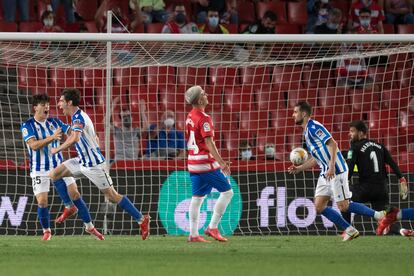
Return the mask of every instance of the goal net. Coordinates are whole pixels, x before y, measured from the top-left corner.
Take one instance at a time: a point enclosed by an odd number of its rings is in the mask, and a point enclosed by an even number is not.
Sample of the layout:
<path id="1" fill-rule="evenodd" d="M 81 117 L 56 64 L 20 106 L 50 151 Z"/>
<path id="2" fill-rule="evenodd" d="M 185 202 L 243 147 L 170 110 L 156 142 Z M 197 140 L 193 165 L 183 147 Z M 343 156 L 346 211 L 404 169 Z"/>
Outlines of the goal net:
<path id="1" fill-rule="evenodd" d="M 295 125 L 291 116 L 294 104 L 305 99 L 313 106 L 314 118 L 325 125 L 338 143 L 340 149 L 345 155 L 349 147 L 349 122 L 360 118 L 369 125 L 369 137 L 382 143 L 387 147 L 409 181 L 413 183 L 414 159 L 413 61 L 414 53 L 414 36 L 373 35 L 369 37 L 349 35 L 316 36 L 296 35 L 265 36 L 243 35 L 214 36 L 53 34 L 17 35 L 0 34 L 0 114 L 1 118 L 0 167 L 0 234 L 34 234 L 41 233 L 36 212 L 37 205 L 32 191 L 27 154 L 20 130 L 20 123 L 32 116 L 31 97 L 37 93 L 47 93 L 51 98 L 51 116 L 70 122 L 56 106 L 62 89 L 68 87 L 78 88 L 82 95 L 81 107 L 92 118 L 102 149 L 110 163 L 110 173 L 119 192 L 128 195 L 138 208 L 152 217 L 152 234 L 185 235 L 189 232 L 188 210 L 191 194 L 191 184 L 185 161 L 180 150 L 185 143 L 182 139 L 186 115 L 192 109 L 184 102 L 184 92 L 193 85 L 201 85 L 208 95 L 209 103 L 206 111 L 214 120 L 216 145 L 224 159 L 231 162 L 231 181 L 235 194 L 219 226 L 224 235 L 285 234 L 335 234 L 338 230 L 326 219 L 316 214 L 312 200 L 318 175 L 318 169 L 293 176 L 287 173 L 289 151 L 303 145 L 302 128 Z M 78 186 L 91 212 L 95 225 L 109 234 L 138 234 L 138 225 L 115 205 L 109 204 L 95 186 L 86 179 L 78 179 Z M 70 235 L 84 233 L 80 218 L 70 218 L 63 224 L 53 226 L 56 234 Z M 400 207 L 411 207 L 411 193 L 406 201 L 400 200 L 398 182 L 394 174 L 390 174 L 389 199 L 391 204 Z M 213 190 L 201 207 L 200 232 L 208 225 L 218 193 Z M 376 224 L 371 219 L 355 216 L 354 224 L 364 234 L 373 234 Z M 49 200 L 52 220 L 63 210 L 62 203 L 52 186 Z M 174 118 L 174 128 L 179 134 L 164 129 Z M 65 152 L 65 158 L 76 157 L 75 150 Z"/>

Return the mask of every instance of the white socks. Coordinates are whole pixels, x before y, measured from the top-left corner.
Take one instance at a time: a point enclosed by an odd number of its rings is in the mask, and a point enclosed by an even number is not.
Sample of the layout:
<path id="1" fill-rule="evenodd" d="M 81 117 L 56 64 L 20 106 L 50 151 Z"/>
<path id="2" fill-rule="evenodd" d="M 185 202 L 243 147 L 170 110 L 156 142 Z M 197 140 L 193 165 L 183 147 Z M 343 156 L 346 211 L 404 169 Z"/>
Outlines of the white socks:
<path id="1" fill-rule="evenodd" d="M 375 211 L 374 216 L 374 217 L 377 221 L 381 219 L 385 216 L 385 212 L 383 211 Z"/>
<path id="2" fill-rule="evenodd" d="M 198 225 L 200 210 L 202 204 L 205 197 L 195 197 L 193 196 L 191 200 L 189 211 L 190 229 L 190 235 L 193 237 L 199 236 L 198 231 Z"/>
<path id="3" fill-rule="evenodd" d="M 84 223 L 85 226 L 87 230 L 90 230 L 94 228 L 94 226 L 92 222 L 88 222 L 90 223 Z"/>
<path id="4" fill-rule="evenodd" d="M 232 190 L 227 190 L 229 191 L 223 192 L 221 193 L 218 199 L 215 204 L 213 213 L 209 226 L 210 229 L 214 229 L 217 228 L 222 216 L 224 213 L 234 194 Z"/>

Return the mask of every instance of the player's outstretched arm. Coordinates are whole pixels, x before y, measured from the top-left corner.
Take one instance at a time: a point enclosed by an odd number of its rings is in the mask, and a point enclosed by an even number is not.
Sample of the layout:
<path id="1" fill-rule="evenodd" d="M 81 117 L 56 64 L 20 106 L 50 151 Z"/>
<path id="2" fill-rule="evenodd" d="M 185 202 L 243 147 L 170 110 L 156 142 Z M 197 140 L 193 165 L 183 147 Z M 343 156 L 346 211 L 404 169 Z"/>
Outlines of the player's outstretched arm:
<path id="1" fill-rule="evenodd" d="M 38 140 L 37 140 L 34 138 L 29 139 L 26 143 L 32 150 L 38 150 L 46 146 L 50 143 L 56 140 L 60 140 L 62 137 L 62 132 L 61 128 L 57 128 L 54 134 L 45 138 L 46 139 Z"/>
<path id="2" fill-rule="evenodd" d="M 293 165 L 288 168 L 288 172 L 291 174 L 295 174 L 301 171 L 304 171 L 312 168 L 317 165 L 317 161 L 312 157 L 303 163 L 302 165 L 298 166 Z"/>
<path id="3" fill-rule="evenodd" d="M 72 131 L 70 136 L 68 138 L 63 144 L 56 148 L 52 148 L 51 151 L 52 154 L 55 154 L 67 149 L 76 143 L 79 142 L 81 134 L 81 132 L 77 131 Z"/>
<path id="4" fill-rule="evenodd" d="M 402 174 L 398 166 L 387 149 L 384 146 L 384 159 L 385 163 L 389 165 L 393 171 L 397 176 L 399 178 L 400 186 L 400 195 L 403 200 L 405 200 L 408 196 L 408 184 L 406 179 Z"/>
<path id="5" fill-rule="evenodd" d="M 229 163 L 226 163 L 222 158 L 217 149 L 212 137 L 206 137 L 205 140 L 205 142 L 208 148 L 211 155 L 213 155 L 214 159 L 220 164 L 222 170 L 225 175 L 230 175 L 231 173 L 229 165 Z"/>

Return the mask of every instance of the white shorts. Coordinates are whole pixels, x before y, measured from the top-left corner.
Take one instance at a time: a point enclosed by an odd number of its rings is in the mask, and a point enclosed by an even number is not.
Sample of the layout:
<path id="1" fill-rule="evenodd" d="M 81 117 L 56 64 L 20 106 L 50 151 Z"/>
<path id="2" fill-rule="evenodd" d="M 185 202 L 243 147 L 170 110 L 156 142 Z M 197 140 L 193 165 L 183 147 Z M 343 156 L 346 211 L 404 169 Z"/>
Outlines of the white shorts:
<path id="1" fill-rule="evenodd" d="M 318 180 L 315 192 L 315 197 L 320 196 L 328 196 L 337 202 L 352 198 L 352 194 L 349 189 L 348 178 L 348 174 L 349 173 L 345 172 L 335 176 L 333 179 L 328 181 L 324 176 L 320 176 Z"/>
<path id="2" fill-rule="evenodd" d="M 80 164 L 78 158 L 73 158 L 63 162 L 63 165 L 71 172 L 74 177 L 78 177 L 85 176 L 101 190 L 106 189 L 112 186 L 113 182 L 106 169 L 106 162 L 97 165 L 93 167 L 86 167 Z"/>
<path id="3" fill-rule="evenodd" d="M 49 192 L 50 190 L 50 185 L 51 181 L 49 177 L 47 176 L 42 176 L 36 175 L 38 176 L 31 176 L 32 178 L 32 183 L 33 191 L 35 196 L 39 194 L 40 193 Z M 65 182 L 66 186 L 69 186 L 71 184 L 75 183 L 75 179 L 72 177 L 64 177 L 63 180 Z"/>

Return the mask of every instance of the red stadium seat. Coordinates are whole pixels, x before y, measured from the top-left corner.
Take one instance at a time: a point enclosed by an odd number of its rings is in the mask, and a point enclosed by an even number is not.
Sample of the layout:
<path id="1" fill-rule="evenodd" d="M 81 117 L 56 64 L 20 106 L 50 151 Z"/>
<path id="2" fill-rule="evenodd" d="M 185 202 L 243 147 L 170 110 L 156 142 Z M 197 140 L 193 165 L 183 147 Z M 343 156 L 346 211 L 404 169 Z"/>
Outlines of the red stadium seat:
<path id="1" fill-rule="evenodd" d="M 319 89 L 318 92 L 319 105 L 323 108 L 327 108 L 332 107 L 339 112 L 344 112 L 340 108 L 349 105 L 349 98 L 347 89 L 339 87 L 335 88 L 327 88 Z"/>
<path id="2" fill-rule="evenodd" d="M 222 86 L 226 85 L 227 86 L 238 86 L 240 83 L 238 72 L 237 68 L 233 67 L 209 67 L 208 71 L 209 73 L 209 84 L 211 85 Z"/>
<path id="3" fill-rule="evenodd" d="M 255 141 L 255 137 L 251 136 L 253 134 L 245 131 L 225 131 L 222 133 L 224 144 L 224 149 L 231 150 L 238 150 L 239 146 L 241 140 L 247 140 L 253 145 L 255 144 L 254 139 Z"/>
<path id="4" fill-rule="evenodd" d="M 211 112 L 209 114 L 213 120 L 214 128 L 216 131 L 216 135 L 217 137 L 217 133 L 221 133 L 225 131 L 238 129 L 239 122 L 237 113 L 223 112 Z"/>
<path id="5" fill-rule="evenodd" d="M 390 70 L 386 69 L 388 68 L 384 66 L 376 66 L 372 67 L 368 67 L 369 76 L 373 77 L 374 85 L 378 86 L 381 90 L 386 89 L 391 89 L 393 85 L 392 80 L 393 82 L 393 76 L 394 72 Z"/>
<path id="6" fill-rule="evenodd" d="M 289 152 L 295 148 L 299 147 L 303 147 L 304 140 L 302 127 L 297 126 L 299 127 L 293 127 L 289 128 L 289 132 L 286 133 L 287 144 L 287 148 L 288 152 Z M 293 120 L 292 118 L 292 123 L 294 124 Z"/>
<path id="7" fill-rule="evenodd" d="M 396 136 L 398 130 L 396 126 L 398 125 L 397 112 L 395 111 L 384 110 L 382 111 L 373 111 L 368 114 L 368 127 L 370 135 L 375 135 L 376 137 L 385 136 Z"/>
<path id="8" fill-rule="evenodd" d="M 273 71 L 272 82 L 272 87 L 278 90 L 285 90 L 289 91 L 293 90 L 298 89 L 302 86 L 300 85 L 301 81 L 301 73 L 302 71 L 300 66 L 293 66 L 288 65 L 284 66 L 278 66 L 274 67 Z"/>
<path id="9" fill-rule="evenodd" d="M 397 109 L 399 110 L 404 108 L 408 106 L 408 105 L 410 94 L 409 90 L 406 88 L 404 89 L 394 89 L 386 90 L 382 91 L 381 96 L 381 104 L 382 108 L 387 109 Z"/>
<path id="10" fill-rule="evenodd" d="M 28 89 L 32 92 L 36 92 L 37 88 L 42 87 L 46 88 L 48 86 L 47 83 L 47 68 L 43 67 L 17 67 L 17 72 L 18 78 L 17 76 L 18 85 L 19 89 Z"/>
<path id="11" fill-rule="evenodd" d="M 253 106 L 251 104 L 253 101 L 253 96 L 248 90 L 242 89 L 239 87 L 226 87 L 224 90 L 224 95 L 223 100 L 224 110 L 230 112 L 249 112 Z"/>
<path id="12" fill-rule="evenodd" d="M 162 86 L 164 87 L 160 87 L 159 91 L 160 95 L 160 106 L 162 110 L 171 110 L 177 112 L 179 111 L 184 112 L 186 111 L 186 106 L 190 109 L 190 105 L 187 105 L 186 105 L 184 95 L 183 89 L 175 86 Z"/>
<path id="13" fill-rule="evenodd" d="M 146 26 L 146 33 L 161 33 L 164 25 L 164 23 L 151 23 Z"/>
<path id="14" fill-rule="evenodd" d="M 89 33 L 99 33 L 99 29 L 98 31 L 95 21 L 88 21 L 84 22 L 84 25 Z"/>
<path id="15" fill-rule="evenodd" d="M 94 17 L 96 12 L 98 8 L 98 1 L 96 0 L 89 0 L 87 1 L 77 1 L 73 2 L 75 3 L 76 12 L 81 16 L 84 21 L 94 20 Z"/>
<path id="16" fill-rule="evenodd" d="M 20 32 L 38 32 L 43 28 L 43 24 L 39 22 L 21 22 L 19 26 Z"/>
<path id="17" fill-rule="evenodd" d="M 388 61 L 387 68 L 388 71 L 392 71 L 405 68 L 410 68 L 408 67 L 412 66 L 412 58 L 410 55 L 410 53 L 396 53 L 398 54 L 393 54 L 389 55 Z"/>
<path id="18" fill-rule="evenodd" d="M 270 69 L 269 67 L 261 66 L 252 66 L 248 67 L 241 67 L 241 81 L 243 86 L 248 87 L 257 88 L 270 87 L 271 84 L 270 79 Z"/>
<path id="19" fill-rule="evenodd" d="M 331 3 L 333 7 L 341 10 L 342 12 L 342 16 L 343 18 L 347 16 L 349 13 L 350 3 L 348 1 L 338 0 L 331 0 Z"/>
<path id="20" fill-rule="evenodd" d="M 316 106 L 317 100 L 317 90 L 315 89 L 302 89 L 300 90 L 292 90 L 287 93 L 288 97 L 288 108 L 292 108 L 300 101 L 307 101 L 312 106 Z"/>
<path id="21" fill-rule="evenodd" d="M 400 34 L 414 34 L 414 25 L 410 24 L 400 24 L 398 25 L 397 26 L 397 33 Z"/>
<path id="22" fill-rule="evenodd" d="M 293 112 L 292 110 L 284 109 L 279 109 L 277 110 L 272 110 L 270 115 L 271 121 L 271 127 L 274 129 L 281 131 L 286 132 L 287 129 L 291 127 L 294 123 L 292 116 Z"/>
<path id="23" fill-rule="evenodd" d="M 409 88 L 411 91 L 414 87 L 414 83 L 413 79 L 414 75 L 414 71 L 413 67 L 408 67 L 410 68 L 406 68 L 401 71 L 399 69 L 396 73 L 396 80 L 395 87 L 398 88 Z"/>
<path id="24" fill-rule="evenodd" d="M 81 87 L 80 80 L 80 72 L 75 69 L 69 68 L 71 69 L 51 68 L 50 71 L 50 75 L 51 87 L 58 88 L 64 88 L 68 87 L 77 88 Z"/>
<path id="25" fill-rule="evenodd" d="M 238 15 L 238 19 L 239 23 L 252 23 L 256 22 L 255 9 L 255 7 L 253 3 L 248 1 L 242 1 L 244 2 L 239 2 L 237 6 Z"/>
<path id="26" fill-rule="evenodd" d="M 138 24 L 133 31 L 135 33 L 145 33 L 145 25 L 143 24 Z"/>
<path id="27" fill-rule="evenodd" d="M 85 69 L 81 71 L 82 75 L 82 79 L 83 85 L 86 88 L 92 88 L 105 87 L 106 85 L 106 70 L 104 69 L 98 69 L 94 68 L 96 69 Z"/>
<path id="28" fill-rule="evenodd" d="M 383 24 L 384 34 L 395 34 L 395 28 L 394 24 Z"/>
<path id="29" fill-rule="evenodd" d="M 303 74 L 304 86 L 306 88 L 318 88 L 334 87 L 335 78 L 334 77 L 333 71 L 329 68 L 325 68 L 320 66 L 320 65 L 313 64 L 311 65 L 306 65 L 303 70 Z"/>
<path id="30" fill-rule="evenodd" d="M 257 89 L 256 88 L 255 95 L 256 103 L 258 110 L 268 111 L 272 111 L 276 110 L 280 108 L 286 108 L 286 103 L 285 98 L 284 96 L 285 92 L 278 90 L 273 90 L 269 87 L 261 87 Z"/>
<path id="31" fill-rule="evenodd" d="M 127 87 L 132 86 L 141 86 L 145 84 L 145 80 L 144 77 L 145 73 L 143 68 L 133 67 L 129 68 L 113 68 L 114 85 L 119 86 L 123 86 Z"/>
<path id="32" fill-rule="evenodd" d="M 151 66 L 147 68 L 147 84 L 150 86 L 158 86 L 175 85 L 176 81 L 175 68 L 171 66 Z"/>
<path id="33" fill-rule="evenodd" d="M 377 110 L 379 109 L 380 101 L 380 94 L 381 93 L 370 90 L 360 89 L 354 89 L 349 91 L 350 93 L 350 98 L 353 109 L 355 111 L 369 112 L 373 110 Z"/>
<path id="34" fill-rule="evenodd" d="M 400 135 L 405 135 L 414 136 L 414 114 L 406 111 L 407 110 L 403 110 L 399 112 L 399 117 Z"/>
<path id="35" fill-rule="evenodd" d="M 255 133 L 259 130 L 265 130 L 269 128 L 269 120 L 270 116 L 269 111 L 257 111 L 243 112 L 243 110 L 240 114 L 240 129 Z"/>
<path id="36" fill-rule="evenodd" d="M 209 114 L 212 112 L 216 112 L 221 113 L 223 109 L 223 92 L 221 88 L 215 86 L 207 85 L 203 87 L 208 96 L 208 99 L 209 103 L 206 108 L 206 112 Z"/>
<path id="37" fill-rule="evenodd" d="M 286 3 L 284 2 L 258 2 L 260 1 L 256 2 L 256 11 L 258 19 L 262 19 L 266 11 L 270 11 L 274 12 L 277 16 L 277 23 L 287 23 L 286 8 Z"/>
<path id="38" fill-rule="evenodd" d="M 312 114 L 313 119 L 323 124 L 327 129 L 331 131 L 339 129 L 340 128 L 335 125 L 334 116 L 334 109 L 332 108 L 314 108 L 313 112 L 312 110 L 313 116 Z"/>
<path id="39" fill-rule="evenodd" d="M 198 85 L 203 86 L 206 84 L 207 80 L 207 68 L 203 67 L 195 68 L 197 67 L 177 67 L 177 74 L 178 84 L 182 84 L 188 86 L 188 88 L 193 85 Z"/>
<path id="40" fill-rule="evenodd" d="M 0 160 L 0 170 L 16 170 L 17 168 L 16 163 L 15 165 L 14 161 L 10 160 Z"/>
<path id="41" fill-rule="evenodd" d="M 230 34 L 238 34 L 238 25 L 236 24 L 223 24 L 224 27 L 228 30 Z"/>
<path id="42" fill-rule="evenodd" d="M 153 111 L 158 111 L 160 110 L 158 106 L 158 91 L 154 89 L 156 88 L 154 87 L 140 86 L 134 86 L 130 88 L 129 93 L 130 101 L 132 105 L 136 105 L 138 109 L 139 103 L 140 101 L 144 101 L 147 106 L 148 110 Z"/>
<path id="43" fill-rule="evenodd" d="M 14 22 L 6 22 L 0 21 L 0 32 L 17 32 L 17 24 Z"/>
<path id="44" fill-rule="evenodd" d="M 301 26 L 297 24 L 289 24 L 285 23 L 287 24 L 278 24 L 275 26 L 275 30 L 276 34 L 300 34 L 302 33 Z"/>
<path id="45" fill-rule="evenodd" d="M 306 25 L 307 23 L 308 17 L 307 12 L 306 1 L 300 1 L 296 2 L 288 2 L 287 5 L 287 12 L 288 22 L 290 23 L 302 25 Z"/>

